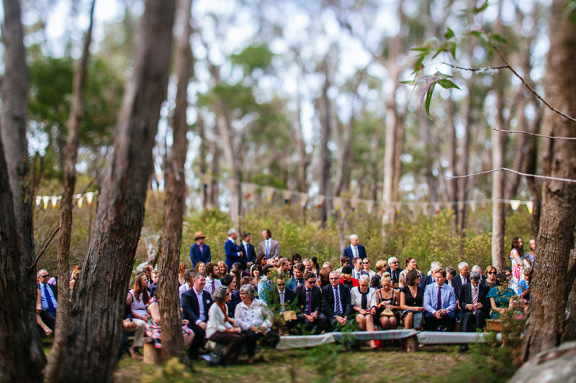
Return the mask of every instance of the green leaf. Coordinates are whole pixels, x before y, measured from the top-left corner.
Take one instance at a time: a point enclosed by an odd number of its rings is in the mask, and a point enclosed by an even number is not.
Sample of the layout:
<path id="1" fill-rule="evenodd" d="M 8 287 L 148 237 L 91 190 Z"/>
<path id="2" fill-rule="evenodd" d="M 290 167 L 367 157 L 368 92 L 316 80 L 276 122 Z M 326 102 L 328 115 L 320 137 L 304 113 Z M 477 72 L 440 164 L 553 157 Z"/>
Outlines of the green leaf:
<path id="1" fill-rule="evenodd" d="M 447 41 L 448 40 L 455 36 L 455 34 L 452 29 L 448 27 L 446 33 L 445 32 L 444 37 Z"/>
<path id="2" fill-rule="evenodd" d="M 430 113 L 430 105 L 433 93 L 435 87 L 435 83 L 431 83 L 433 84 L 428 88 L 426 95 L 425 104 L 425 110 L 428 117 L 428 118 L 432 119 Z"/>
<path id="3" fill-rule="evenodd" d="M 412 51 L 415 51 L 422 52 L 426 54 L 428 53 L 430 49 L 429 46 L 424 46 L 426 47 L 417 47 L 409 49 Z"/>
<path id="4" fill-rule="evenodd" d="M 502 35 L 493 33 L 495 34 L 493 34 L 490 35 L 490 39 L 497 42 L 501 43 L 508 44 L 508 42 Z"/>
<path id="5" fill-rule="evenodd" d="M 447 89 L 455 88 L 460 90 L 460 89 L 455 83 L 448 79 L 438 79 L 437 82 L 442 88 Z"/>
<path id="6" fill-rule="evenodd" d="M 471 35 L 476 37 L 480 39 L 484 39 L 485 37 L 484 33 L 481 31 L 475 30 L 467 33 L 467 35 Z"/>
<path id="7" fill-rule="evenodd" d="M 455 42 L 451 41 L 447 43 L 446 50 L 451 54 L 454 59 L 456 59 L 455 55 L 456 51 L 457 44 Z"/>
<path id="8" fill-rule="evenodd" d="M 484 11 L 488 8 L 488 0 L 486 0 L 480 7 L 476 7 L 471 10 L 472 13 L 474 14 L 478 14 Z"/>

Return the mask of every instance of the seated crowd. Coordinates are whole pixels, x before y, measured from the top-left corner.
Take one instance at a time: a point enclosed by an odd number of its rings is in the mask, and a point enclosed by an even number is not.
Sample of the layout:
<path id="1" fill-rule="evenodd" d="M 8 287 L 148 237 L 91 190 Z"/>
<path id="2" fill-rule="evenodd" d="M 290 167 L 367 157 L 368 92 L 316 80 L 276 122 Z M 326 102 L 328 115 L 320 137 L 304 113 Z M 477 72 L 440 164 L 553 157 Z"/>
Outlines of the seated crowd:
<path id="1" fill-rule="evenodd" d="M 294 253 L 290 259 L 280 257 L 280 244 L 272 239 L 269 229 L 262 232 L 263 240 L 255 251 L 250 233 L 243 233 L 241 244 L 236 244 L 237 234 L 232 228 L 225 244 L 226 262 L 212 262 L 209 246 L 204 243 L 205 236 L 201 231 L 195 234 L 196 243 L 190 248 L 191 270 L 182 262 L 179 269 L 179 292 L 182 315 L 182 334 L 191 359 L 197 358 L 204 352 L 207 341 L 223 345 L 225 349 L 219 363 L 234 364 L 245 346 L 249 362 L 253 364 L 258 342 L 273 347 L 278 343 L 280 335 L 299 334 L 316 334 L 355 328 L 366 331 L 416 328 L 431 331 L 454 331 L 459 320 L 462 331 L 471 332 L 484 328 L 488 319 L 496 319 L 513 308 L 518 296 L 526 304 L 529 300 L 529 267 L 523 269 L 525 277 L 512 282 L 522 291 L 511 289 L 512 270 L 508 267 L 499 273 L 494 266 L 488 266 L 484 274 L 478 264 L 471 269 L 465 261 L 458 264 L 458 270 L 450 267 L 443 268 L 439 262 L 433 262 L 427 274 L 420 272 L 415 258 L 408 258 L 402 270 L 396 257 L 376 261 L 374 271 L 371 262 L 355 234 L 350 237 L 351 245 L 344 250 L 341 259 L 341 267 L 337 269 L 329 262 L 319 265 L 316 258 L 305 259 Z M 155 295 L 159 272 L 148 265 L 136 277 L 126 300 L 126 317 L 123 324 L 126 331 L 135 333 L 133 344 L 129 351 L 133 358 L 140 359 L 145 334 L 153 340 L 156 347 L 161 348 L 161 320 Z M 48 273 L 42 269 L 38 273 L 38 323 L 46 333 L 52 330 L 57 308 L 55 293 L 47 284 Z M 368 344 L 374 349 L 378 346 L 374 340 Z"/>

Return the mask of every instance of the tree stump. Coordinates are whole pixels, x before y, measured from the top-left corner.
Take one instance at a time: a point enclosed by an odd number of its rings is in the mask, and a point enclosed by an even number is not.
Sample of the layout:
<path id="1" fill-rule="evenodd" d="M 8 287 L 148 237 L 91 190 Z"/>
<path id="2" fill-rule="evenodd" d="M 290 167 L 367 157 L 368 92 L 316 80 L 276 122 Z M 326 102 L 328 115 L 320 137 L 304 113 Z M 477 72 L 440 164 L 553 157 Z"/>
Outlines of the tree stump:
<path id="1" fill-rule="evenodd" d="M 403 339 L 403 347 L 405 351 L 410 353 L 415 352 L 418 350 L 418 339 L 416 335 L 410 337 L 409 338 Z"/>
<path id="2" fill-rule="evenodd" d="M 146 364 L 157 365 L 162 363 L 162 354 L 161 349 L 155 348 L 154 342 L 149 338 L 145 340 L 143 347 L 143 362 Z"/>

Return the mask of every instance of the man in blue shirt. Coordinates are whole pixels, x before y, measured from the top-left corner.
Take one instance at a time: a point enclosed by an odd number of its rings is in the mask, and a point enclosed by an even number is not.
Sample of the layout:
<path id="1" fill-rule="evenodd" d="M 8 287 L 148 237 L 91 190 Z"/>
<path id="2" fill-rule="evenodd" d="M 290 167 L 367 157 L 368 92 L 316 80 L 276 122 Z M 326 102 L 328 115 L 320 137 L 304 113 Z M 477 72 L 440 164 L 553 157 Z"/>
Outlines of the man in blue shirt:
<path id="1" fill-rule="evenodd" d="M 430 331 L 434 331 L 444 327 L 448 331 L 453 331 L 456 323 L 455 313 L 456 303 L 455 293 L 453 288 L 445 284 L 446 278 L 446 271 L 443 269 L 438 269 L 434 275 L 435 283 L 427 285 L 424 294 L 424 305 L 425 311 L 424 315 L 425 321 L 425 328 Z"/>
<path id="2" fill-rule="evenodd" d="M 51 289 L 53 288 L 48 284 L 49 273 L 44 269 L 40 269 L 37 274 L 38 287 L 41 299 L 40 304 L 36 309 L 42 320 L 53 332 L 55 328 L 57 303 L 55 292 Z"/>
<path id="3" fill-rule="evenodd" d="M 192 264 L 192 268 L 196 268 L 197 263 L 202 262 L 205 264 L 211 262 L 211 251 L 209 246 L 204 243 L 205 239 L 205 236 L 203 232 L 195 232 L 195 241 L 197 242 L 190 247 L 190 256 Z"/>

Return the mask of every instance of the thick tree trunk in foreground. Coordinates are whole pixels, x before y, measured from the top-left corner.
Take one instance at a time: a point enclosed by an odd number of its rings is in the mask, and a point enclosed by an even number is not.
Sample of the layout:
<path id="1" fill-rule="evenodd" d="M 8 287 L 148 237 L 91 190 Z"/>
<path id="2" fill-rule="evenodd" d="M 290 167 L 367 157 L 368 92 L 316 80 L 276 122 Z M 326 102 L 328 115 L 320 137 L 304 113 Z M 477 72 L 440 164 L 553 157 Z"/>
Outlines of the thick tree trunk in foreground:
<path id="1" fill-rule="evenodd" d="M 85 37 L 82 54 L 74 79 L 73 94 L 70 116 L 68 122 L 68 138 L 65 152 L 64 171 L 64 188 L 60 212 L 60 221 L 58 259 L 58 296 L 67 298 L 69 294 L 69 255 L 73 221 L 72 216 L 74 191 L 76 183 L 76 166 L 80 130 L 84 109 L 83 105 L 90 53 L 90 46 L 92 38 L 93 15 L 96 1 L 93 0 L 90 12 L 90 22 Z M 54 343 L 51 350 L 48 364 L 45 375 L 45 382 L 60 382 L 62 368 L 64 360 L 69 321 L 69 313 L 70 303 L 68 299 L 59 299 Z"/>
<path id="2" fill-rule="evenodd" d="M 569 268 L 571 250 L 574 248 L 574 234 L 576 223 L 576 189 L 573 183 L 544 179 L 542 191 L 542 211 L 535 265 L 535 273 L 531 283 L 531 300 L 527 323 L 523 341 L 523 358 L 528 359 L 539 352 L 555 347 L 562 341 L 574 340 L 563 337 L 565 330 L 565 314 L 569 296 L 574 280 L 574 271 Z M 550 45 L 546 83 L 546 99 L 559 110 L 571 116 L 576 116 L 576 71 L 571 70 L 576 59 L 576 26 L 564 12 L 567 0 L 554 1 L 550 9 Z M 545 176 L 576 179 L 576 141 L 551 139 L 542 139 L 543 147 L 542 169 Z M 545 135 L 568 137 L 576 137 L 576 124 L 546 109 L 543 126 Z M 574 307 L 569 307 L 569 317 L 575 314 Z"/>
<path id="3" fill-rule="evenodd" d="M 165 98 L 169 73 L 175 6 L 175 0 L 148 0 L 137 31 L 133 76 L 127 86 L 114 136 L 114 151 L 107 168 L 100 196 L 94 231 L 82 272 L 74 288 L 70 313 L 70 323 L 63 381 L 77 382 L 112 381 L 114 369 L 117 362 L 122 331 L 121 324 L 125 300 L 143 220 L 148 179 L 152 169 L 152 149 L 154 145 L 161 105 Z"/>
<path id="4" fill-rule="evenodd" d="M 166 197 L 164 205 L 164 215 L 163 236 L 159 262 L 159 269 L 160 273 L 158 290 L 159 308 L 162 321 L 162 352 L 164 360 L 179 356 L 184 348 L 183 342 L 178 287 L 178 268 L 182 238 L 183 217 L 185 210 L 186 187 L 184 166 L 188 144 L 186 137 L 188 126 L 186 120 L 186 113 L 188 105 L 187 92 L 189 80 L 192 75 L 192 52 L 189 40 L 192 30 L 190 22 L 191 14 L 192 0 L 179 0 L 179 19 L 180 35 L 176 45 L 176 70 L 178 78 L 176 100 L 173 123 L 173 143 L 169 157 L 167 176 Z"/>
<path id="5" fill-rule="evenodd" d="M 36 376 L 45 365 L 46 361 L 37 329 L 35 307 L 37 290 L 35 267 L 28 271 L 27 267 L 33 264 L 35 257 L 33 229 L 33 186 L 30 179 L 28 157 L 28 144 L 26 136 L 26 120 L 28 77 L 26 62 L 26 54 L 23 42 L 24 35 L 21 19 L 21 9 L 19 0 L 4 0 L 4 22 L 2 30 L 2 36 L 5 47 L 3 59 L 5 70 L 2 80 L 2 106 L 0 118 L 0 128 L 7 172 L 7 178 L 12 196 L 13 213 L 15 217 L 15 225 L 20 251 L 19 263 L 20 269 L 17 280 L 19 300 L 15 307 L 5 303 L 6 308 L 16 311 L 21 310 L 28 315 L 28 331 L 22 334 L 23 341 L 28 341 L 28 346 L 20 345 L 25 348 L 18 352 L 26 352 L 32 361 L 27 371 L 21 371 L 21 375 Z M 1 209 L 0 214 L 4 214 L 5 210 Z M 13 343 L 10 347 L 17 347 Z"/>

